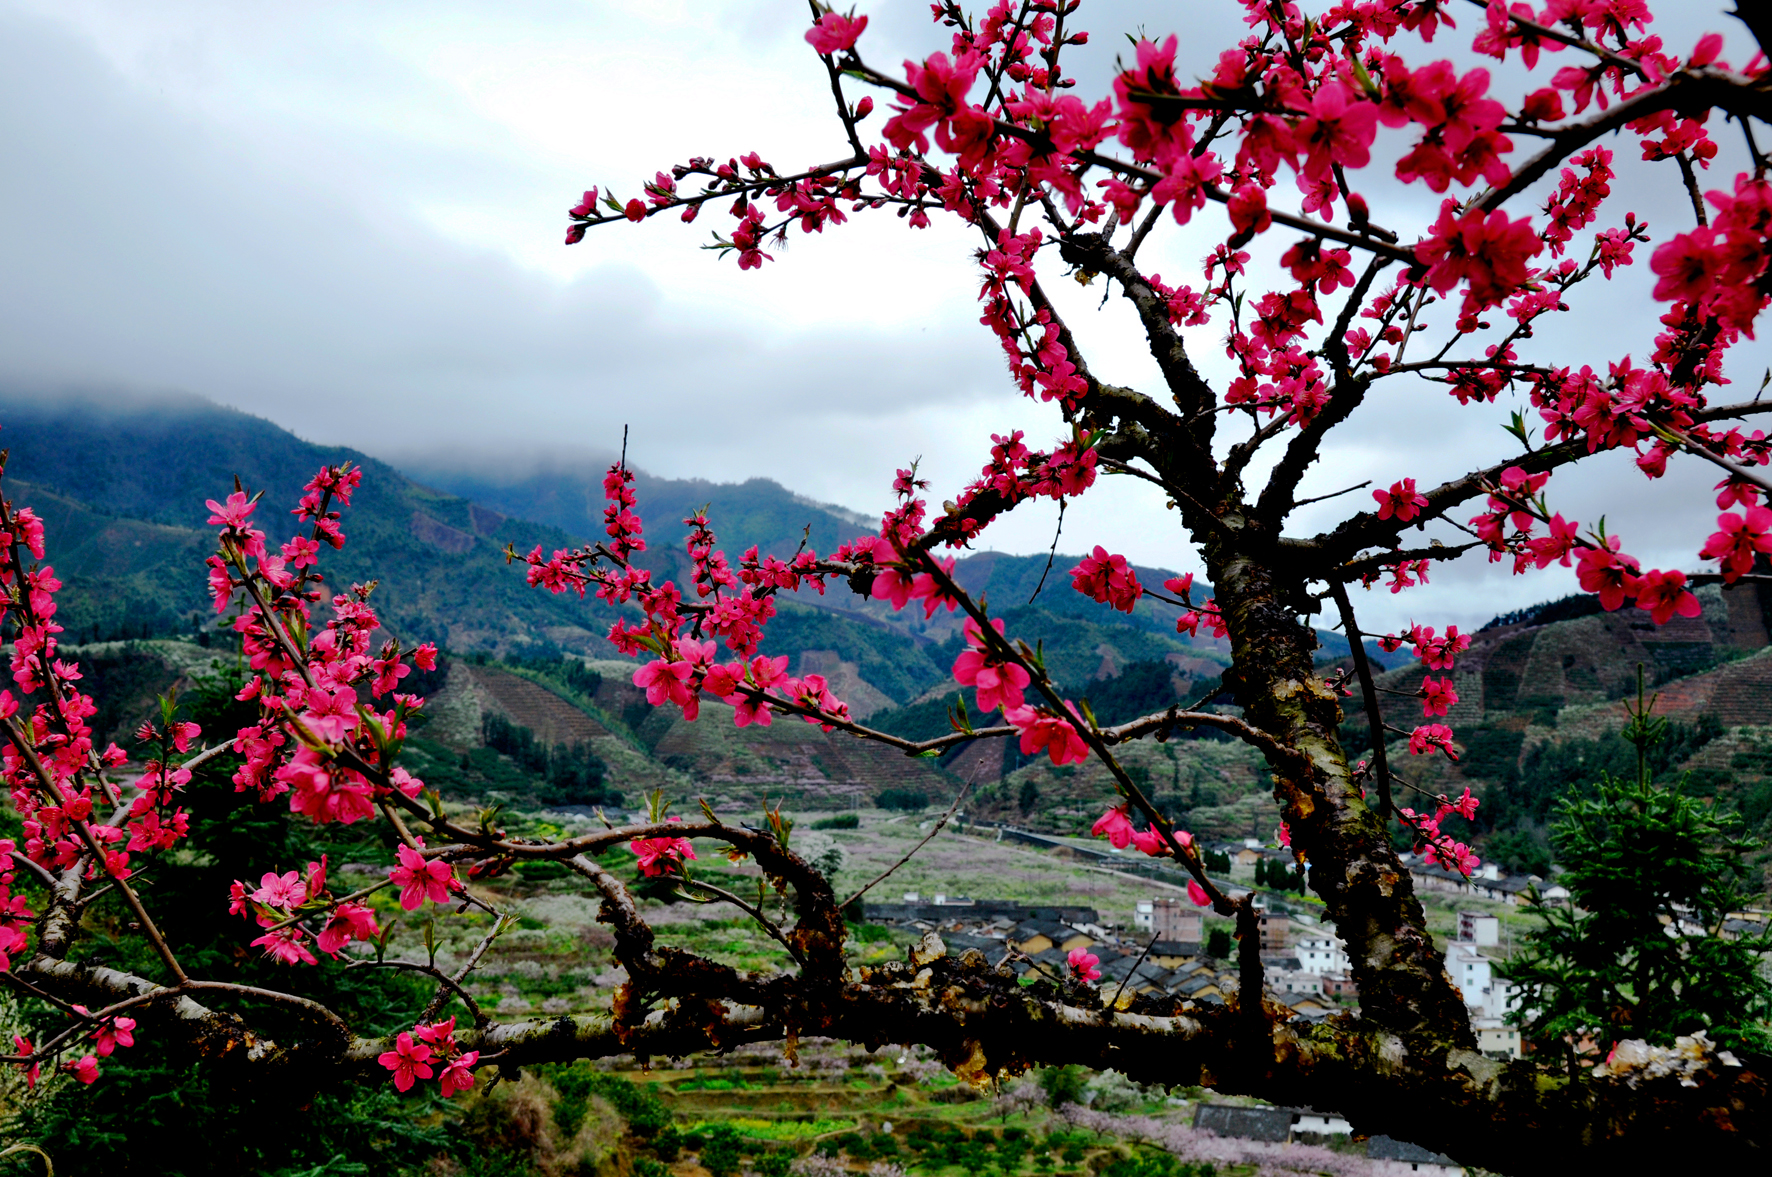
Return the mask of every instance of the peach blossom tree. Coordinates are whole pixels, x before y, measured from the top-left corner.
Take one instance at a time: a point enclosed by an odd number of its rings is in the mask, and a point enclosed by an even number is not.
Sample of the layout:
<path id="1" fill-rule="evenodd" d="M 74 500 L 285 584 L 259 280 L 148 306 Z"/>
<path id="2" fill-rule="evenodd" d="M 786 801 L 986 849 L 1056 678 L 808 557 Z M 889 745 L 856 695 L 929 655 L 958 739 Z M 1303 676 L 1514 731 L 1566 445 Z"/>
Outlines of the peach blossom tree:
<path id="1" fill-rule="evenodd" d="M 1193 901 L 1238 922 L 1240 987 L 1221 1005 L 1098 987 L 1094 956 L 1075 955 L 1069 977 L 1023 984 L 1008 967 L 925 940 L 904 963 L 855 968 L 845 960 L 844 897 L 795 851 L 787 818 L 755 830 L 701 807 L 552 841 L 460 819 L 399 763 L 408 720 L 425 705 L 400 682 L 437 655 L 382 634 L 366 587 L 323 590 L 318 558 L 344 542 L 340 520 L 360 473 L 323 469 L 296 510 L 301 532 L 273 548 L 245 491 L 211 503 L 219 548 L 208 564 L 217 611 L 237 606 L 256 723 L 209 737 L 170 716 L 139 731 L 146 771 L 122 783 L 123 749 L 92 747 L 89 700 L 55 647 L 54 578 L 29 508 L 1 507 L 14 692 L 3 693 L 6 777 L 26 829 L 0 891 L 0 976 L 62 1022 L 5 1060 L 98 1083 L 113 1050 L 192 1049 L 237 1072 L 469 1088 L 480 1068 L 618 1054 L 663 1056 L 808 1035 L 931 1046 L 957 1074 L 980 1083 L 1037 1065 L 1073 1063 L 1344 1113 L 1360 1133 L 1390 1133 L 1508 1173 L 1559 1170 L 1571 1145 L 1614 1166 L 1694 1154 L 1744 1161 L 1769 1145 L 1771 1062 L 1707 1048 L 1589 1072 L 1483 1056 L 1391 838 L 1399 827 L 1429 860 L 1468 873 L 1479 861 L 1460 833 L 1477 800 L 1424 794 L 1386 754 L 1387 731 L 1414 757 L 1458 756 L 1453 669 L 1470 643 L 1454 626 L 1369 635 L 1358 623 L 1349 586 L 1418 593 L 1443 562 L 1488 559 L 1521 574 L 1564 566 L 1610 611 L 1634 604 L 1658 624 L 1697 613 L 1696 579 L 1740 580 L 1772 546 L 1768 437 L 1742 423 L 1772 402 L 1724 398 L 1730 349 L 1752 334 L 1772 292 L 1772 188 L 1757 140 L 1772 92 L 1766 54 L 1733 67 L 1714 33 L 1688 47 L 1663 44 L 1643 0 L 1454 5 L 1442 0 L 1347 0 L 1316 12 L 1276 0 L 1240 0 L 1248 30 L 1203 79 L 1178 76 L 1176 37 L 1136 40 L 1105 95 L 1080 96 L 1065 51 L 1086 41 L 1075 0 L 1001 0 L 977 16 L 946 0 L 932 6 L 938 46 L 893 70 L 866 58 L 868 17 L 812 5 L 808 65 L 828 77 L 840 161 L 782 171 L 753 153 L 672 165 L 627 198 L 593 188 L 571 212 L 567 243 L 659 216 L 721 218 L 711 247 L 744 271 L 773 264 L 787 238 L 889 213 L 915 231 L 944 216 L 976 232 L 981 318 L 1053 439 L 1043 448 L 1015 429 L 980 442 L 980 475 L 933 509 L 915 469 L 900 470 L 881 525 L 832 551 L 725 554 L 707 517 L 687 519 L 688 582 L 661 581 L 635 559 L 650 542 L 624 459 L 606 474 L 606 535 L 586 547 L 513 556 L 538 589 L 595 596 L 620 615 L 608 634 L 651 703 L 695 721 L 705 698 L 740 725 L 803 722 L 926 756 L 975 740 L 1009 739 L 1058 766 L 1096 758 L 1115 783 L 1094 832 L 1188 872 Z M 487 906 L 474 882 L 538 859 L 563 863 L 597 894 L 626 975 L 610 1016 L 500 1022 L 465 986 L 505 918 L 455 972 L 408 962 L 436 991 L 405 1033 L 376 1039 L 310 998 L 193 976 L 160 934 L 135 872 L 188 833 L 180 790 L 218 764 L 240 790 L 320 823 L 386 822 L 400 846 L 387 880 L 403 908 Z M 1059 689 L 1038 653 L 954 581 L 955 555 L 1029 500 L 1074 501 L 1106 474 L 1143 480 L 1175 510 L 1177 548 L 1197 552 L 1211 590 L 1185 576 L 1147 586 L 1122 556 L 1098 547 L 1070 572 L 1073 590 L 1127 613 L 1149 596 L 1180 610 L 1179 631 L 1227 638 L 1234 663 L 1201 701 L 1109 727 Z M 1119 764 L 1117 747 L 1206 727 L 1248 743 L 1270 767 L 1279 829 L 1349 951 L 1361 1010 L 1310 1024 L 1266 995 L 1253 905 L 1209 878 L 1200 848 Z M 961 620 L 966 644 L 952 670 L 990 719 L 923 742 L 868 729 L 817 674 L 794 675 L 767 634 L 781 593 L 842 591 Z M 1303 481 L 1333 431 L 1360 415 L 1386 380 L 1506 428 L 1490 463 L 1435 484 L 1413 476 L 1353 497 L 1339 523 L 1314 535 L 1295 529 Z M 1703 574 L 1644 567 L 1615 530 L 1565 517 L 1553 477 L 1568 465 L 1621 449 L 1653 480 L 1677 460 L 1718 468 L 1718 521 L 1691 538 Z M 216 895 L 240 918 L 241 941 L 298 970 L 363 959 L 384 935 L 362 889 L 342 894 L 321 861 Z M 655 940 L 633 886 L 647 878 L 741 906 L 793 961 L 777 975 L 749 975 Z M 1137 315 L 1162 385 L 1138 390 L 1097 377 L 1047 288 L 1054 274 L 1101 281 Z M 1647 267 L 1662 329 L 1645 353 L 1555 355 L 1558 315 Z M 85 961 L 82 908 L 96 890 L 114 890 L 158 960 L 150 976 Z M 1615 194 L 1614 151 L 1640 152 L 1691 198 L 1689 222 L 1654 230 Z M 1420 658 L 1419 723 L 1390 729 L 1363 648 L 1368 636 Z M 695 874 L 697 843 L 755 863 L 784 897 L 785 920 Z M 1153 233 L 1209 225 L 1214 244 L 1188 282 L 1167 283 L 1139 260 Z M 1391 228 L 1372 193 L 1419 183 L 1441 200 L 1419 237 Z M 1509 90 L 1437 53 L 1456 40 L 1539 84 Z M 1340 627 L 1354 651 L 1346 670 L 1318 669 L 1313 615 Z M 1222 340 L 1229 378 L 1208 380 L 1183 338 L 1202 326 Z M 276 1038 L 229 1010 L 246 997 L 286 1009 Z M 1350 710 L 1368 720 L 1371 749 L 1342 745 Z M 1747 5 L 1742 18 L 1762 43 L 1772 20 Z M 1745 170 L 1718 174 L 1724 132 Z M 624 845 L 633 870 L 604 865 Z"/>

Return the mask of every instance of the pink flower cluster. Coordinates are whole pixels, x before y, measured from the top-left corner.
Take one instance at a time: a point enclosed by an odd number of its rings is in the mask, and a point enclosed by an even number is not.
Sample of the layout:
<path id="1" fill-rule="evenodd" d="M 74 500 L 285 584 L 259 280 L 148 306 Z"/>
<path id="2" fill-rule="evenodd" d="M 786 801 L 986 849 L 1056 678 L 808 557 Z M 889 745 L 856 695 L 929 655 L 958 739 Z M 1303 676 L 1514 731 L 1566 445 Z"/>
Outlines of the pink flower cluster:
<path id="1" fill-rule="evenodd" d="M 266 932 L 251 944 L 264 950 L 266 956 L 285 964 L 317 964 L 317 959 L 307 945 L 310 929 L 303 926 L 303 919 L 311 916 L 323 922 L 314 937 L 317 948 L 335 958 L 349 941 L 370 942 L 381 935 L 373 910 L 361 902 L 334 899 L 328 887 L 326 858 L 320 860 L 309 864 L 305 875 L 296 871 L 264 873 L 255 889 L 237 880 L 231 884 L 229 914 L 255 920 Z"/>
<path id="2" fill-rule="evenodd" d="M 639 873 L 648 877 L 656 877 L 681 872 L 682 862 L 697 859 L 692 845 L 686 837 L 664 835 L 651 838 L 638 838 L 630 842 L 630 848 L 636 856 Z M 680 818 L 673 816 L 666 818 L 668 822 L 680 822 Z"/>
<path id="3" fill-rule="evenodd" d="M 994 649 L 984 638 L 982 629 L 969 617 L 963 627 L 967 648 L 958 655 L 952 668 L 953 677 L 962 685 L 974 687 L 977 709 L 988 713 L 1002 708 L 1005 712 L 1021 708 L 1024 702 L 1024 692 L 1031 680 L 1027 670 Z M 991 625 L 1000 638 L 1004 631 L 1004 621 L 992 618 Z"/>
<path id="4" fill-rule="evenodd" d="M 1108 838 L 1110 844 L 1118 850 L 1132 845 L 1149 856 L 1158 857 L 1173 855 L 1169 845 L 1154 826 L 1140 831 L 1132 824 L 1129 801 L 1107 809 L 1091 828 L 1092 836 Z M 1188 886 L 1189 898 L 1198 906 L 1210 906 L 1210 898 L 1197 881 L 1190 880 Z M 1186 851 L 1194 846 L 1194 839 L 1189 831 L 1178 830 L 1174 832 L 1175 841 Z"/>
<path id="5" fill-rule="evenodd" d="M 1617 535 L 1583 538 L 1578 523 L 1550 513 L 1540 493 L 1549 475 L 1530 475 L 1517 466 L 1506 469 L 1488 501 L 1488 512 L 1471 520 L 1479 537 L 1489 544 L 1492 561 L 1512 553 L 1516 575 L 1531 566 L 1541 568 L 1557 563 L 1567 567 L 1574 556 L 1578 581 L 1583 590 L 1597 595 L 1604 610 L 1620 610 L 1628 600 L 1648 612 L 1656 625 L 1667 624 L 1674 616 L 1697 617 L 1702 609 L 1679 570 L 1642 570 L 1637 560 L 1620 550 L 1621 540 Z M 1742 516 L 1729 513 L 1719 519 L 1720 532 L 1712 535 L 1700 555 L 1725 560 L 1725 578 L 1733 580 L 1752 564 L 1754 551 L 1772 551 L 1772 544 L 1758 549 L 1753 545 L 1767 542 Z M 1534 537 L 1533 531 L 1541 521 L 1549 534 Z"/>
<path id="6" fill-rule="evenodd" d="M 443 1097 L 448 1098 L 460 1091 L 471 1089 L 475 1082 L 472 1070 L 479 1060 L 480 1051 L 463 1051 L 455 1039 L 455 1017 L 443 1021 L 420 1025 L 398 1034 L 393 1048 L 378 1057 L 378 1062 L 392 1072 L 391 1079 L 398 1091 L 407 1092 L 419 1080 L 437 1077 Z"/>
<path id="7" fill-rule="evenodd" d="M 1102 974 L 1099 968 L 1099 957 L 1080 947 L 1071 950 L 1067 955 L 1067 962 L 1071 977 L 1077 982 L 1086 984 L 1099 980 Z"/>
<path id="8" fill-rule="evenodd" d="M 1399 808 L 1398 812 L 1405 823 L 1410 826 L 1415 838 L 1415 848 L 1429 865 L 1438 865 L 1468 876 L 1481 864 L 1481 860 L 1469 846 L 1444 833 L 1440 827 L 1443 822 L 1455 814 L 1473 822 L 1480 801 L 1466 788 L 1456 802 L 1440 796 L 1438 808 L 1431 816 L 1408 808 Z"/>
<path id="9" fill-rule="evenodd" d="M 0 839 L 0 971 L 10 970 L 10 956 L 23 953 L 28 945 L 28 930 L 34 919 L 34 915 L 27 905 L 25 896 L 11 893 L 16 879 L 16 869 L 13 856 L 18 849 L 14 839 Z"/>
<path id="10" fill-rule="evenodd" d="M 1133 612 L 1144 591 L 1135 572 L 1123 556 L 1108 553 L 1103 547 L 1096 545 L 1091 556 L 1085 557 L 1071 572 L 1073 587 L 1079 592 L 1115 609 L 1129 614 Z"/>

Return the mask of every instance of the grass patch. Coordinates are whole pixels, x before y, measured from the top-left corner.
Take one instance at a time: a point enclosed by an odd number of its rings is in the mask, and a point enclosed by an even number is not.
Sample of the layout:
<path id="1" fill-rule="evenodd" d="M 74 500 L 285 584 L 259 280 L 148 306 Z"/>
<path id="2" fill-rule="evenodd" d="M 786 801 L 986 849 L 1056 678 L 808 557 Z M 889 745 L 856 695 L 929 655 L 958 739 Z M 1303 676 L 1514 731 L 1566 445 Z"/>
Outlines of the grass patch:
<path id="1" fill-rule="evenodd" d="M 726 1119 L 717 1122 L 728 1126 L 741 1135 L 755 1139 L 777 1142 L 799 1142 L 838 1132 L 854 1130 L 855 1122 L 847 1120 L 821 1119 L 808 1121 L 800 1120 L 769 1120 L 742 1117 Z M 707 1132 L 715 1126 L 714 1121 L 698 1125 L 696 1131 Z"/>

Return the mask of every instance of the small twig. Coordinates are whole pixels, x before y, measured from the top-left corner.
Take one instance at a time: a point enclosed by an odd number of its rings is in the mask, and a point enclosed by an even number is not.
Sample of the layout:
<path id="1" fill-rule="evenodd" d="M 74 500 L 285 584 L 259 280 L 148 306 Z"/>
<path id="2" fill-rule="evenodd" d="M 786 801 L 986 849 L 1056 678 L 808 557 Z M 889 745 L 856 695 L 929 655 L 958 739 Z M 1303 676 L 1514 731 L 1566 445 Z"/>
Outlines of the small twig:
<path id="1" fill-rule="evenodd" d="M 1156 205 L 1135 228 L 1129 239 L 1127 246 L 1122 252 L 1129 262 L 1134 258 L 1140 246 L 1158 222 L 1165 209 L 1164 205 Z"/>
<path id="2" fill-rule="evenodd" d="M 225 982 L 187 980 L 179 985 L 168 988 L 170 992 L 199 991 L 217 991 L 255 997 L 301 1008 L 314 1014 L 331 1028 L 347 1043 L 354 1038 L 349 1027 L 336 1013 L 320 1003 L 297 995 L 240 984 Z"/>
<path id="3" fill-rule="evenodd" d="M 1132 977 L 1151 951 L 1158 939 L 1158 934 L 1154 931 L 1151 939 L 1122 980 L 1113 998 L 1108 1004 L 1107 1008 L 1112 1009 L 1117 1007 L 1118 1001 Z"/>
<path id="4" fill-rule="evenodd" d="M 1708 220 L 1698 182 L 1691 162 L 1686 153 L 1682 151 L 1675 154 L 1683 178 L 1683 182 L 1692 205 L 1697 223 L 1699 227 L 1708 227 Z"/>
<path id="5" fill-rule="evenodd" d="M 1359 490 L 1371 485 L 1371 480 L 1367 480 L 1353 486 L 1327 494 L 1294 501 L 1292 505 L 1295 508 L 1312 503 L 1324 501 Z"/>
<path id="6" fill-rule="evenodd" d="M 439 990 L 415 1020 L 415 1025 L 423 1025 L 433 1020 L 443 1004 L 441 998 L 445 992 L 453 993 L 466 1007 L 474 1019 L 477 1026 L 483 1025 L 487 1019 L 475 1000 L 461 984 L 443 971 L 433 965 L 401 960 L 363 960 L 351 963 L 346 969 L 369 968 L 383 968 L 404 969 L 417 972 L 430 977 L 438 982 Z"/>
<path id="7" fill-rule="evenodd" d="M 1654 431 L 1660 436 L 1675 443 L 1687 452 L 1711 462 L 1730 473 L 1735 478 L 1752 484 L 1772 493 L 1772 479 L 1721 456 L 1695 441 L 1685 432 L 1664 426 L 1655 426 Z"/>
<path id="8" fill-rule="evenodd" d="M 900 859 L 875 878 L 862 887 L 839 905 L 839 910 L 847 909 L 875 886 L 897 871 L 941 831 L 957 810 L 964 796 L 973 782 L 969 780 L 962 785 L 949 808 L 936 823 L 927 836 Z"/>
<path id="9" fill-rule="evenodd" d="M 23 852 L 15 850 L 11 852 L 13 859 L 27 867 L 41 879 L 47 886 L 54 887 L 57 881 L 53 875 L 48 870 L 32 860 Z"/>
<path id="10" fill-rule="evenodd" d="M 802 955 L 777 924 L 767 918 L 761 911 L 738 896 L 714 885 L 696 879 L 684 879 L 679 883 L 706 891 L 742 910 L 754 920 L 773 938 L 804 968 L 806 963 Z"/>
<path id="11" fill-rule="evenodd" d="M 1370 729 L 1375 777 L 1379 786 L 1381 820 L 1388 820 L 1392 810 L 1391 779 L 1382 731 L 1383 721 L 1367 656 L 1364 647 L 1364 637 L 1359 628 L 1344 583 L 1337 580 L 1331 582 L 1331 593 L 1341 614 L 1346 637 L 1350 645 L 1356 672 L 1360 681 L 1364 705 Z"/>
<path id="12" fill-rule="evenodd" d="M 1059 510 L 1057 525 L 1049 553 L 1049 557 L 1036 588 L 1030 597 L 1028 604 L 1032 605 L 1039 595 L 1053 566 L 1058 542 L 1061 535 L 1066 504 L 1065 498 L 1061 496 L 1058 500 Z"/>

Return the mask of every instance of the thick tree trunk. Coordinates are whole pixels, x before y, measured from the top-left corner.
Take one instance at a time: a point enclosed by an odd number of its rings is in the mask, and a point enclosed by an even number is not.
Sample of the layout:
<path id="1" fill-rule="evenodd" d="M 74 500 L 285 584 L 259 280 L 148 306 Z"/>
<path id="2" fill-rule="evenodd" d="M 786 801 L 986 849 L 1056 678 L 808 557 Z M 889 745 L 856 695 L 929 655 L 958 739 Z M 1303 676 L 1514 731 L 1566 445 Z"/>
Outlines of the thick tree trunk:
<path id="1" fill-rule="evenodd" d="M 1423 1035 L 1444 1047 L 1469 1049 L 1475 1046 L 1465 1006 L 1426 930 L 1423 910 L 1381 821 L 1353 782 L 1337 732 L 1343 716 L 1338 696 L 1313 668 L 1316 638 L 1287 605 L 1305 598 L 1303 576 L 1249 557 L 1250 541 L 1235 546 L 1216 536 L 1207 544 L 1208 569 L 1229 633 L 1237 676 L 1236 693 L 1249 721 L 1301 755 L 1297 762 L 1273 762 L 1275 792 L 1290 830 L 1292 846 L 1311 863 L 1311 880 L 1348 948 L 1364 1017 L 1402 1034 Z M 1253 520 L 1233 510 L 1223 518 L 1230 531 L 1259 541 Z"/>

